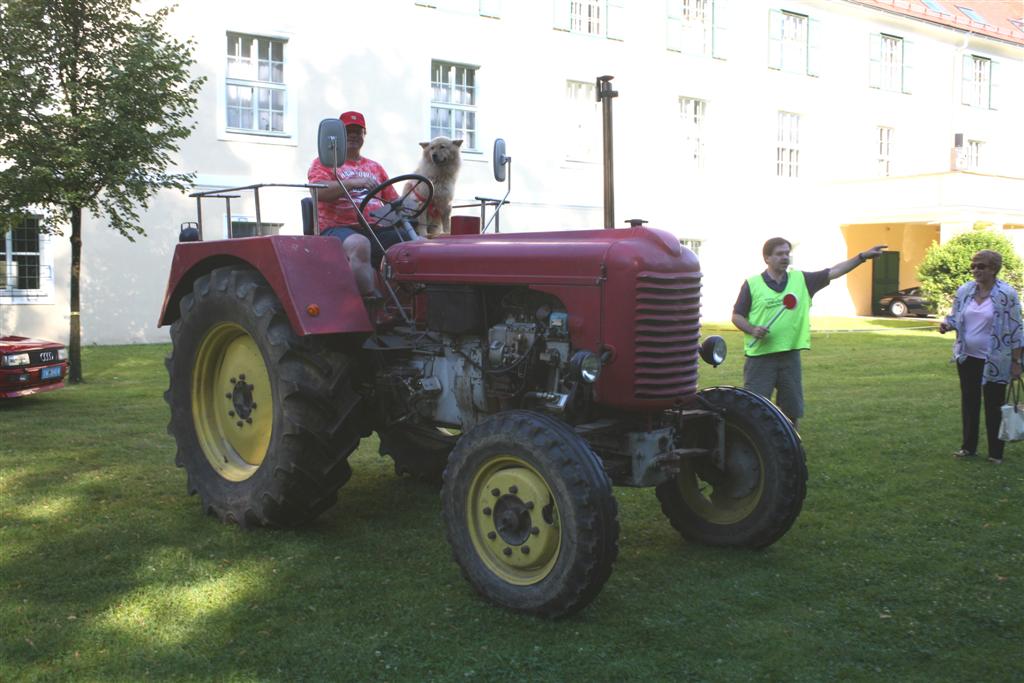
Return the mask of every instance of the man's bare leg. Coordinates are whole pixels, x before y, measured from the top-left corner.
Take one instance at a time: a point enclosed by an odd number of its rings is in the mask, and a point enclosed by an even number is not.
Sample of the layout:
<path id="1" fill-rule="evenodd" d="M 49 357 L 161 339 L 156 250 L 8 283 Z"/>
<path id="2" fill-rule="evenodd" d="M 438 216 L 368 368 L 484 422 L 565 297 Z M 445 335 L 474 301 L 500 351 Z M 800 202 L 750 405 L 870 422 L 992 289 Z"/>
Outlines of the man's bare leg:
<path id="1" fill-rule="evenodd" d="M 371 249 L 369 241 L 364 235 L 351 235 L 343 241 L 343 247 L 354 275 L 358 289 L 363 296 L 371 296 L 377 294 L 375 290 L 375 275 L 370 262 Z"/>

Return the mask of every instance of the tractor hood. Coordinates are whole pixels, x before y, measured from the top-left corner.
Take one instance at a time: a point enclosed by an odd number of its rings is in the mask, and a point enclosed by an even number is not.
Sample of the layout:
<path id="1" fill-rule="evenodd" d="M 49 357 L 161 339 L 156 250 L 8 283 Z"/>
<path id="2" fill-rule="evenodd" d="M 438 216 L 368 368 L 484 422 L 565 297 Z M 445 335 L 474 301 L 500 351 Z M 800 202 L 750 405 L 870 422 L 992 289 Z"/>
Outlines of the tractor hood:
<path id="1" fill-rule="evenodd" d="M 626 229 L 515 233 L 487 235 L 449 235 L 429 240 L 402 243 L 389 249 L 388 257 L 398 281 L 495 284 L 570 285 L 594 285 L 606 280 L 611 263 L 621 261 L 645 270 L 660 272 L 696 271 L 699 267 L 693 255 L 682 249 L 678 239 L 666 232 L 639 227 Z"/>

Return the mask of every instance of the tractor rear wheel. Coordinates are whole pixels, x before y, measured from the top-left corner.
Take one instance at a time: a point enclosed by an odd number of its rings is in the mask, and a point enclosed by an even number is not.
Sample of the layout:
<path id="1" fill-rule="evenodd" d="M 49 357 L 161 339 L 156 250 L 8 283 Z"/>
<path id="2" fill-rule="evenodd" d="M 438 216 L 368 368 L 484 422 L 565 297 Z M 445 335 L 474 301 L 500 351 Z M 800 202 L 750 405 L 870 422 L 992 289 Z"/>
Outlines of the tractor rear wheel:
<path id="1" fill-rule="evenodd" d="M 618 549 L 619 522 L 611 483 L 599 460 L 587 443 L 562 422 L 541 414 L 518 410 L 495 415 L 463 435 L 450 456 L 442 493 L 443 517 L 454 558 L 475 590 L 487 600 L 515 611 L 557 618 L 581 610 L 598 594 L 610 574 Z"/>
<path id="2" fill-rule="evenodd" d="M 350 358 L 339 348 L 320 338 L 300 338 L 294 333 L 278 299 L 264 279 L 250 267 L 221 267 L 195 281 L 192 292 L 181 299 L 180 318 L 171 326 L 172 354 L 165 360 L 171 384 L 164 396 L 172 411 L 168 431 L 177 442 L 176 464 L 186 470 L 188 493 L 199 494 L 204 510 L 226 522 L 249 526 L 289 527 L 308 521 L 335 503 L 338 489 L 352 476 L 346 459 L 360 441 L 357 427 L 360 396 L 352 389 Z"/>
<path id="3" fill-rule="evenodd" d="M 663 511 L 675 529 L 686 539 L 710 545 L 761 548 L 772 544 L 786 533 L 800 512 L 806 491 L 807 472 L 803 447 L 791 422 L 767 399 L 746 390 L 730 387 L 714 387 L 698 394 L 715 408 L 724 411 L 725 427 L 725 469 L 719 469 L 708 456 L 683 459 L 678 476 L 657 486 L 656 493 Z M 714 444 L 714 434 L 684 434 L 685 445 L 709 448 Z"/>

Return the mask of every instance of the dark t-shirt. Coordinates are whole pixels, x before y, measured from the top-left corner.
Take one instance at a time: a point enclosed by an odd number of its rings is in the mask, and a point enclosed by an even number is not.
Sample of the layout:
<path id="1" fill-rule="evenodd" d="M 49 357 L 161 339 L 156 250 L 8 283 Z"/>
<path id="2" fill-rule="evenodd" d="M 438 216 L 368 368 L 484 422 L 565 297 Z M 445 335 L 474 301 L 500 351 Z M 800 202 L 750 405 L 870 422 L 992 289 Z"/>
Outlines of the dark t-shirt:
<path id="1" fill-rule="evenodd" d="M 811 297 L 830 283 L 829 268 L 819 271 L 809 272 L 803 271 L 806 286 Z M 747 318 L 750 312 L 752 301 L 749 283 L 745 279 L 733 308 L 733 313 Z M 766 269 L 761 275 L 768 287 L 777 292 L 783 292 L 788 283 L 788 271 L 784 276 L 781 281 L 777 282 L 770 277 Z"/>

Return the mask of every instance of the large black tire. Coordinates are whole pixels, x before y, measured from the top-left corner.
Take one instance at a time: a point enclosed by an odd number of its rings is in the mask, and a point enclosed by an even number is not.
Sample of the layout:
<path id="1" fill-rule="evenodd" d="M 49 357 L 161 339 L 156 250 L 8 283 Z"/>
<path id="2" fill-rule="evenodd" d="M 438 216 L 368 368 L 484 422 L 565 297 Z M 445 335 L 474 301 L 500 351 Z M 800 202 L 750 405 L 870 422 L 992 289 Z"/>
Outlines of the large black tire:
<path id="1" fill-rule="evenodd" d="M 618 550 L 619 523 L 611 482 L 590 446 L 563 423 L 546 415 L 525 411 L 511 411 L 495 415 L 463 435 L 449 458 L 442 491 L 443 515 L 448 540 L 463 575 L 481 596 L 510 610 L 548 617 L 558 617 L 579 611 L 595 598 L 610 575 Z"/>
<path id="2" fill-rule="evenodd" d="M 787 532 L 799 514 L 806 492 L 807 471 L 804 452 L 798 435 L 789 420 L 767 399 L 748 391 L 732 387 L 714 387 L 699 393 L 714 408 L 725 411 L 725 472 L 715 467 L 709 456 L 683 459 L 678 476 L 657 486 L 656 493 L 663 511 L 675 529 L 686 539 L 710 545 L 761 548 L 772 544 Z M 683 434 L 684 446 L 711 447 L 716 436 L 708 433 Z"/>
<path id="3" fill-rule="evenodd" d="M 204 510 L 225 522 L 251 526 L 291 527 L 309 521 L 336 502 L 337 491 L 352 475 L 346 458 L 359 443 L 358 420 L 360 396 L 352 389 L 350 359 L 340 348 L 323 338 L 299 338 L 293 331 L 278 299 L 262 277 L 250 268 L 233 266 L 219 268 L 195 281 L 192 292 L 181 299 L 180 318 L 171 326 L 172 354 L 165 360 L 171 384 L 164 396 L 172 411 L 168 431 L 177 442 L 176 464 L 187 471 L 187 492 L 200 495 Z"/>
<path id="4" fill-rule="evenodd" d="M 408 475 L 431 483 L 440 484 L 449 456 L 459 437 L 457 434 L 430 427 L 415 425 L 396 425 L 378 431 L 380 443 L 379 454 L 393 458 L 396 475 Z"/>

